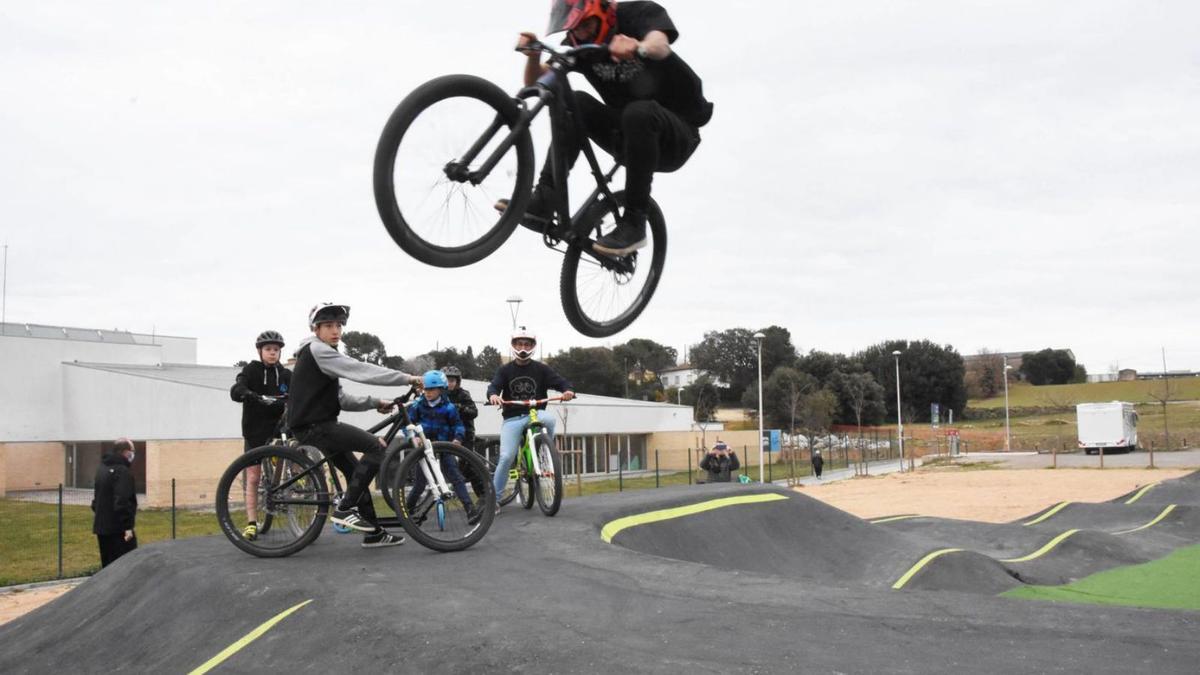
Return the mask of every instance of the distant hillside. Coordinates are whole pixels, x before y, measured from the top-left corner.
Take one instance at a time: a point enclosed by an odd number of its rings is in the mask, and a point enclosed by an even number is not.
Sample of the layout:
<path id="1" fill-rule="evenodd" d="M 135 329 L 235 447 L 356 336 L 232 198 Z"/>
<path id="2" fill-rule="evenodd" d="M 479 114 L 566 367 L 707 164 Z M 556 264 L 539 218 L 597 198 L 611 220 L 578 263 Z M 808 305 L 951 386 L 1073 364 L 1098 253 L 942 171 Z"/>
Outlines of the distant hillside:
<path id="1" fill-rule="evenodd" d="M 1071 406 L 1080 403 L 1118 400 L 1136 403 L 1156 403 L 1151 394 L 1161 395 L 1163 388 L 1162 380 L 1139 380 L 1137 381 L 1035 386 L 1025 384 L 1009 385 L 1009 407 L 1046 407 Z M 1172 400 L 1200 400 L 1200 378 L 1170 379 Z M 1004 404 L 1004 395 L 993 398 L 969 401 L 969 408 L 1002 408 Z"/>

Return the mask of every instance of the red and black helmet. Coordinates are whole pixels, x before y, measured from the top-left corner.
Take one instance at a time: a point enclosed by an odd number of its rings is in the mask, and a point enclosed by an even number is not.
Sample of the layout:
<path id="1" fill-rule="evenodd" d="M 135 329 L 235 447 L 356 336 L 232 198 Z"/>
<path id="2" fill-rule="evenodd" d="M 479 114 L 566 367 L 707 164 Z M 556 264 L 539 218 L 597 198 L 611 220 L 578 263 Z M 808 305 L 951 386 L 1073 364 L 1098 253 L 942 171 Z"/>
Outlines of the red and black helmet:
<path id="1" fill-rule="evenodd" d="M 565 31 L 570 32 L 589 19 L 595 17 L 599 23 L 597 32 L 593 41 L 597 44 L 605 44 L 617 31 L 617 2 L 613 0 L 553 0 L 547 34 Z"/>

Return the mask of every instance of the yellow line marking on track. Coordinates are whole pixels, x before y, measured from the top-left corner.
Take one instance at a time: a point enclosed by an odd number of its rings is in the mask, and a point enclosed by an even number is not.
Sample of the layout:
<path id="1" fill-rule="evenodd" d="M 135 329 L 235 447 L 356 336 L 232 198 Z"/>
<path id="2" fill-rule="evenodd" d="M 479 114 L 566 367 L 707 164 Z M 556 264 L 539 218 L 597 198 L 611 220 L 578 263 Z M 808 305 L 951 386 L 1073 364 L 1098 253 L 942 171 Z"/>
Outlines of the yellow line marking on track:
<path id="1" fill-rule="evenodd" d="M 622 530 L 632 527 L 695 514 L 734 505 L 767 502 L 789 499 L 784 495 L 768 493 L 716 499 L 674 508 L 660 510 L 623 517 L 609 522 L 602 528 L 601 533 L 602 540 L 608 543 Z"/>
<path id="2" fill-rule="evenodd" d="M 1124 504 L 1129 505 L 1135 502 L 1145 494 L 1149 490 L 1157 485 L 1157 483 L 1152 483 L 1145 486 L 1135 493 L 1131 498 L 1124 502 Z"/>
<path id="3" fill-rule="evenodd" d="M 1113 532 L 1114 535 L 1125 534 L 1139 531 L 1150 527 L 1156 524 L 1166 517 L 1171 512 L 1175 509 L 1176 505 L 1173 504 L 1166 507 L 1159 515 L 1149 522 L 1141 526 L 1123 531 Z"/>
<path id="4" fill-rule="evenodd" d="M 1023 524 L 1026 526 L 1035 525 L 1048 519 L 1072 502 L 1065 501 L 1058 504 L 1040 516 Z"/>
<path id="5" fill-rule="evenodd" d="M 1008 559 L 1001 559 L 1000 562 L 1006 562 L 1010 563 L 1025 562 L 1038 558 L 1052 550 L 1060 543 L 1081 530 L 1078 529 L 1071 529 L 1055 537 L 1042 547 L 1033 553 L 1018 558 Z"/>
<path id="6" fill-rule="evenodd" d="M 929 563 L 942 555 L 964 550 L 960 548 L 948 548 L 935 551 L 927 555 L 913 566 L 892 585 L 893 589 L 898 590 L 902 588 L 913 576 Z"/>
<path id="7" fill-rule="evenodd" d="M 312 602 L 311 598 L 284 611 L 262 624 L 245 636 L 232 644 L 211 659 L 189 673 L 189 675 L 202 675 L 208 672 L 265 633 L 271 628 L 288 616 Z"/>
<path id="8" fill-rule="evenodd" d="M 868 521 L 872 524 L 878 524 L 902 520 L 923 517 L 921 514 L 907 514 L 905 515 L 901 515 L 886 517 Z"/>

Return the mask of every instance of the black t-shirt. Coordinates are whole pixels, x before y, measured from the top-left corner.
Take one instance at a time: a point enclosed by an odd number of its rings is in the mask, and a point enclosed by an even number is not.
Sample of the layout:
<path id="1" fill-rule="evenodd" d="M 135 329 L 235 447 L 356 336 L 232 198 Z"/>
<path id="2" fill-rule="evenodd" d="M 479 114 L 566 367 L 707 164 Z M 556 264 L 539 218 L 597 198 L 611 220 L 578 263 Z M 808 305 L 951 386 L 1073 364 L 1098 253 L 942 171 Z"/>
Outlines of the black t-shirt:
<path id="1" fill-rule="evenodd" d="M 634 100 L 654 100 L 692 125 L 703 126 L 712 116 L 712 104 L 704 98 L 701 80 L 673 49 L 669 58 L 658 60 L 635 58 L 628 61 L 614 62 L 609 59 L 586 65 L 581 71 L 607 104 L 620 109 Z M 662 31 L 673 44 L 678 36 L 678 31 L 664 8 L 651 0 L 618 2 L 616 32 L 641 41 L 652 31 Z"/>
<path id="2" fill-rule="evenodd" d="M 554 389 L 560 392 L 571 391 L 571 384 L 547 365 L 539 361 L 531 360 L 525 364 L 518 364 L 515 360 L 501 366 L 495 374 L 487 390 L 488 397 L 499 393 L 504 400 L 523 400 L 547 398 L 548 389 Z M 528 407 L 520 406 L 503 406 L 502 415 L 505 419 L 528 414 Z M 537 405 L 538 409 L 546 409 L 546 404 Z"/>

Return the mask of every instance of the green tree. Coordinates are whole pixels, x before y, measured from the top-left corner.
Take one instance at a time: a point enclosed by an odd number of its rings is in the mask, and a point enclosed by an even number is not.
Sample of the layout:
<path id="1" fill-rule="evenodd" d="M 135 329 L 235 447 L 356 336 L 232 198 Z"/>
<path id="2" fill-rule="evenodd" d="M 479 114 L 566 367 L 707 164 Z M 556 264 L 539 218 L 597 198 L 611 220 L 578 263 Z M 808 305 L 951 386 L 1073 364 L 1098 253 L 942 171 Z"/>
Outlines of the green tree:
<path id="1" fill-rule="evenodd" d="M 502 364 L 502 360 L 500 352 L 495 348 L 490 345 L 483 347 L 475 358 L 475 371 L 479 374 L 479 378 L 485 380 L 490 380 Z"/>
<path id="2" fill-rule="evenodd" d="M 835 371 L 829 379 L 828 386 L 838 399 L 838 409 L 834 419 L 846 423 L 853 422 L 861 429 L 863 424 L 876 424 L 883 421 L 886 409 L 884 403 L 885 389 L 869 373 Z"/>
<path id="3" fill-rule="evenodd" d="M 692 365 L 707 372 L 728 385 L 727 396 L 740 396 L 750 384 L 755 382 L 758 374 L 758 345 L 753 331 L 743 328 L 705 333 L 705 339 L 691 349 Z M 777 326 L 770 326 L 761 330 L 765 336 L 762 347 L 762 363 L 764 380 L 779 366 L 790 365 L 795 361 L 796 354 L 787 329 Z"/>
<path id="4" fill-rule="evenodd" d="M 640 363 L 643 369 L 657 373 L 676 364 L 677 358 L 677 351 L 672 347 L 666 346 L 649 339 L 635 338 L 613 348 L 614 357 L 630 371 L 634 368 L 635 364 Z"/>
<path id="5" fill-rule="evenodd" d="M 814 376 L 822 384 L 827 383 L 836 372 L 849 372 L 858 368 L 849 358 L 842 354 L 813 350 L 798 358 L 795 365 L 796 369 Z"/>
<path id="6" fill-rule="evenodd" d="M 806 394 L 800 400 L 798 423 L 811 439 L 812 436 L 830 429 L 838 404 L 837 396 L 828 389 L 823 388 Z"/>
<path id="7" fill-rule="evenodd" d="M 377 365 L 385 365 L 385 360 L 388 356 L 384 345 L 381 339 L 375 335 L 370 333 L 357 331 L 348 331 L 343 333 L 341 341 L 345 348 L 346 355 L 359 360 Z"/>
<path id="8" fill-rule="evenodd" d="M 1051 384 L 1065 384 L 1071 382 L 1076 374 L 1076 362 L 1066 350 L 1057 350 L 1047 348 L 1035 353 L 1023 353 L 1020 371 L 1025 379 L 1035 386 Z"/>
<path id="9" fill-rule="evenodd" d="M 712 378 L 707 375 L 701 375 L 691 384 L 683 388 L 680 397 L 683 403 L 693 407 L 693 420 L 697 422 L 707 422 L 712 420 L 720 398 L 719 388 L 715 386 Z"/>
<path id="10" fill-rule="evenodd" d="M 239 368 L 243 368 L 250 363 L 249 362 L 249 361 L 244 360 L 240 360 L 236 362 L 235 361 L 234 367 Z"/>
<path id="11" fill-rule="evenodd" d="M 950 410 L 962 411 L 966 404 L 965 371 L 962 356 L 951 345 L 939 346 L 927 340 L 912 341 L 892 340 L 869 347 L 851 357 L 885 389 L 884 403 L 888 420 L 895 419 L 896 390 L 895 361 L 892 352 L 898 350 L 902 352 L 899 359 L 902 405 L 906 419 L 916 422 L 929 421 L 930 403 L 939 403 L 943 414 Z"/>
<path id="12" fill-rule="evenodd" d="M 786 427 L 793 436 L 796 432 L 798 419 L 802 414 L 802 408 L 807 396 L 820 387 L 817 379 L 811 375 L 789 367 L 777 367 L 764 384 L 764 414 L 774 427 Z"/>
<path id="13" fill-rule="evenodd" d="M 547 363 L 570 382 L 577 392 L 589 394 L 621 397 L 624 390 L 624 379 L 620 365 L 616 361 L 611 350 L 604 347 L 574 347 L 546 359 Z"/>
<path id="14" fill-rule="evenodd" d="M 465 378 L 476 379 L 476 365 L 474 357 L 470 353 L 470 348 L 465 352 L 460 352 L 455 348 L 450 348 L 435 350 L 428 353 L 435 363 L 437 368 L 442 369 L 448 366 L 455 366 L 459 368 Z"/>

